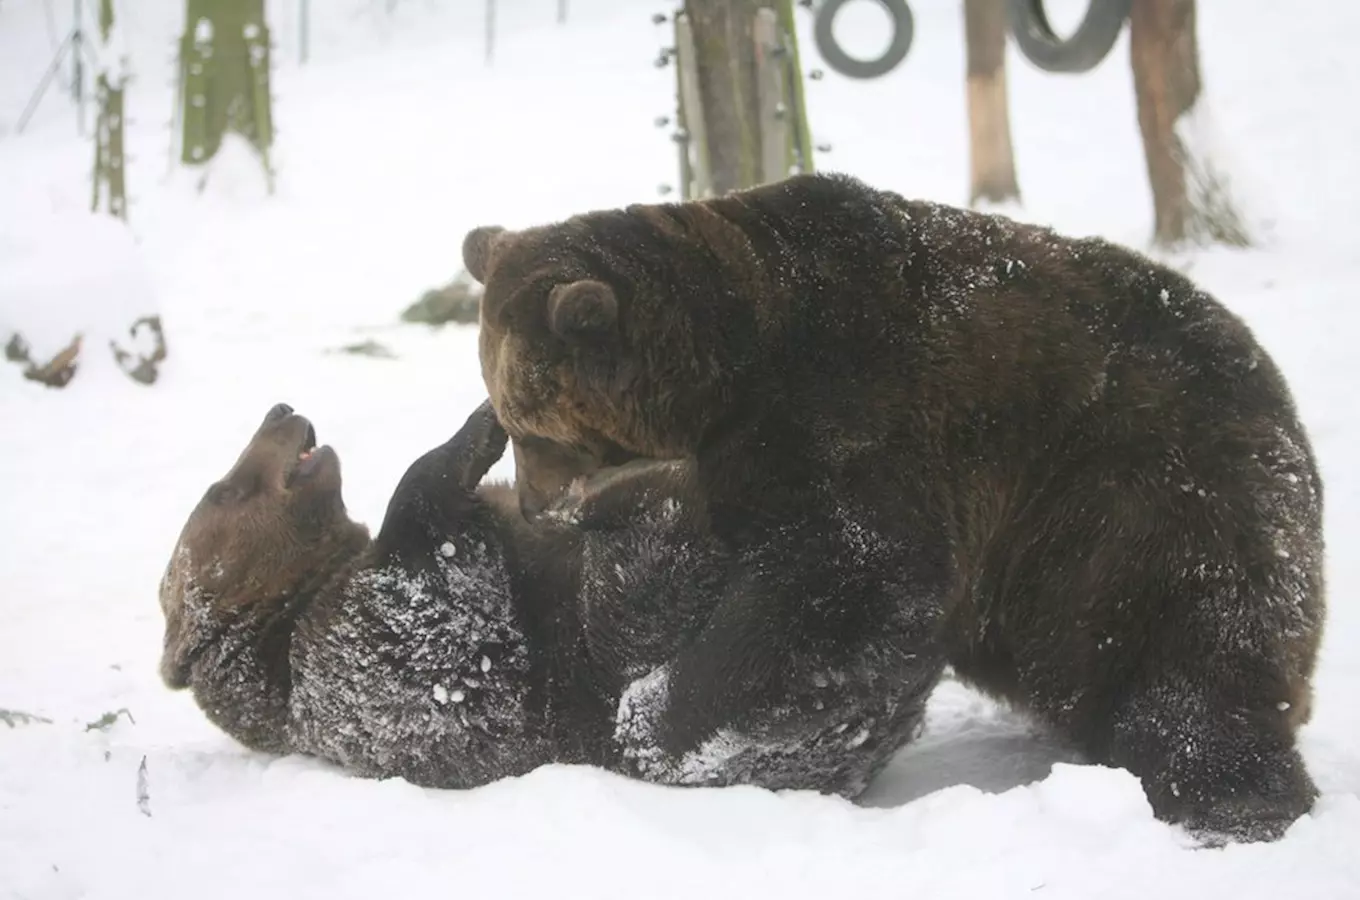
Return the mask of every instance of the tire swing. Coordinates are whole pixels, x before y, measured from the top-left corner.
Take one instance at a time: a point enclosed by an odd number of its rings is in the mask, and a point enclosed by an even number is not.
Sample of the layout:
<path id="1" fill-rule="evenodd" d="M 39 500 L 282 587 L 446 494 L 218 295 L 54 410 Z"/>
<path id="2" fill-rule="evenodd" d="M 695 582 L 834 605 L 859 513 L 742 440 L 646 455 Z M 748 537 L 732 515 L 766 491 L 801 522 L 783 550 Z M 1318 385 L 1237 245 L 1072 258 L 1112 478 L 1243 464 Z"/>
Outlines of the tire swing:
<path id="1" fill-rule="evenodd" d="M 1053 30 L 1045 13 L 1043 0 L 1008 0 L 1008 15 L 1011 32 L 1022 54 L 1040 70 L 1055 73 L 1084 73 L 1096 67 L 1111 50 L 1130 12 L 1132 0 L 1090 0 L 1085 15 L 1074 33 L 1067 39 L 1060 38 Z"/>
<path id="2" fill-rule="evenodd" d="M 914 18 L 905 0 L 876 0 L 891 17 L 893 33 L 889 46 L 879 58 L 870 60 L 862 60 L 847 54 L 836 41 L 833 31 L 834 18 L 848 0 L 825 0 L 817 9 L 814 28 L 814 39 L 820 55 L 831 69 L 848 77 L 860 79 L 872 79 L 886 74 L 902 62 L 909 50 L 914 36 Z"/>

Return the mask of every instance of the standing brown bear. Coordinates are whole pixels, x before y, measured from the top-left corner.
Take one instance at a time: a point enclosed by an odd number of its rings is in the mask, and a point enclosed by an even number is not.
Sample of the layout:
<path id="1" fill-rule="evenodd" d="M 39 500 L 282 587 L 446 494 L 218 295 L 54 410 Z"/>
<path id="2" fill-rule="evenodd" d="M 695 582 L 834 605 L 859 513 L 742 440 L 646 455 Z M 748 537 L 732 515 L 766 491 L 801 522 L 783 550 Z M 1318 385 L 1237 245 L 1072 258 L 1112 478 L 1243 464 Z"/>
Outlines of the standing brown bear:
<path id="1" fill-rule="evenodd" d="M 703 201 L 598 211 L 515 233 L 491 226 L 471 230 L 462 245 L 466 268 L 486 286 L 481 313 L 481 366 L 497 414 L 513 441 L 522 509 L 536 514 L 574 477 L 635 458 L 692 457 L 714 531 L 738 560 L 707 624 L 671 661 L 624 694 L 616 737 L 646 777 L 679 782 L 797 721 L 914 683 L 945 659 L 970 683 L 1035 715 L 1101 763 L 1127 768 L 1141 778 L 1156 814 L 1210 838 L 1273 839 L 1310 808 L 1317 792 L 1296 747 L 1295 730 L 1309 718 L 1312 674 L 1324 619 L 1322 489 L 1313 454 L 1282 376 L 1241 320 L 1181 275 L 1103 239 L 1075 239 L 1007 219 L 900 197 L 841 175 L 811 175 Z"/>

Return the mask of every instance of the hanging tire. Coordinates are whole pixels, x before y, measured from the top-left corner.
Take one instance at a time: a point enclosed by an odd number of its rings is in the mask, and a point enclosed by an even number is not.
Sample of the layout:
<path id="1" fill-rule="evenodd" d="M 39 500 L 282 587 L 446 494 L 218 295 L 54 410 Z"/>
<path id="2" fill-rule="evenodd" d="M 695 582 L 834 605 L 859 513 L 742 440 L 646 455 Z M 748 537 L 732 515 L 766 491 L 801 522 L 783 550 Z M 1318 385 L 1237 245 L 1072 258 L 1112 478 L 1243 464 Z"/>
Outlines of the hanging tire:
<path id="1" fill-rule="evenodd" d="M 872 79 L 886 74 L 902 62 L 909 50 L 914 36 L 914 20 L 906 0 L 876 0 L 892 18 L 893 35 L 889 46 L 878 59 L 864 60 L 850 56 L 837 44 L 832 27 L 835 16 L 848 0 L 825 0 L 816 11 L 814 37 L 819 53 L 830 68 L 845 76 L 860 79 Z"/>
<path id="2" fill-rule="evenodd" d="M 1067 39 L 1060 38 L 1049 24 L 1042 0 L 1008 0 L 1008 15 L 1011 32 L 1022 54 L 1037 67 L 1044 71 L 1058 73 L 1084 73 L 1094 68 L 1108 55 L 1129 15 L 1132 0 L 1090 0 L 1086 13 L 1076 31 Z"/>

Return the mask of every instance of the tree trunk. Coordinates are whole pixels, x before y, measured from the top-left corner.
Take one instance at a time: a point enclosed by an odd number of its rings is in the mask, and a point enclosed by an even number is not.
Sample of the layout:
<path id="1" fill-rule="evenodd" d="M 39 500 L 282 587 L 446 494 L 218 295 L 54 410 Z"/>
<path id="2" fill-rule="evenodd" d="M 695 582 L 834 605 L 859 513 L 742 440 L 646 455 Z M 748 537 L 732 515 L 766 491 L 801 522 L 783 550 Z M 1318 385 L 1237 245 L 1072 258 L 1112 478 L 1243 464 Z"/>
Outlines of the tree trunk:
<path id="1" fill-rule="evenodd" d="M 969 203 L 975 206 L 980 199 L 995 203 L 1020 200 L 1010 132 L 1005 62 L 1007 26 L 1005 0 L 964 0 L 966 42 L 967 94 L 970 134 L 971 179 Z"/>
<path id="2" fill-rule="evenodd" d="M 1198 59 L 1195 0 L 1137 0 L 1130 11 L 1130 49 L 1139 122 L 1154 205 L 1154 243 L 1165 247 L 1213 241 L 1239 246 L 1251 243 L 1230 195 L 1226 180 L 1209 159 L 1206 147 L 1196 146 L 1196 129 L 1207 126 L 1201 104 L 1202 85 Z"/>
<path id="3" fill-rule="evenodd" d="M 760 0 L 685 0 L 685 11 L 692 29 L 713 191 L 719 195 L 759 183 L 761 153 L 758 128 L 759 106 L 755 57 L 754 26 L 756 12 L 764 3 Z"/>

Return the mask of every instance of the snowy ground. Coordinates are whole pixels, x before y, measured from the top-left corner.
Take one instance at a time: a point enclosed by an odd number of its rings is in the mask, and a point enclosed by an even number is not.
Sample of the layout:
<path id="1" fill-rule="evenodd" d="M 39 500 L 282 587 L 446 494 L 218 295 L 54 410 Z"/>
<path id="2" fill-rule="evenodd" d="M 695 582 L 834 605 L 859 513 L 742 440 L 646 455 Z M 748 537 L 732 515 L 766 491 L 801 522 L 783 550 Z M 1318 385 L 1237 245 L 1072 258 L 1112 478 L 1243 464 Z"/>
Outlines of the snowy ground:
<path id="1" fill-rule="evenodd" d="M 572 0 L 568 25 L 555 25 L 555 0 L 503 0 L 494 67 L 483 66 L 481 3 L 404 0 L 390 19 L 379 0 L 313 2 L 311 61 L 297 65 L 297 3 L 270 3 L 277 51 L 278 194 L 267 199 L 241 159 L 227 159 L 203 196 L 168 166 L 172 37 L 180 26 L 180 0 L 123 2 L 138 81 L 129 96 L 131 216 L 149 301 L 163 313 L 172 356 L 155 388 L 133 384 L 96 353 L 69 389 L 47 391 L 0 365 L 0 586 L 0 706 L 51 720 L 0 731 L 0 897 L 366 897 L 396 895 L 656 897 L 684 896 L 1197 897 L 1360 897 L 1360 616 L 1353 598 L 1360 586 L 1360 480 L 1351 461 L 1360 437 L 1360 360 L 1348 348 L 1360 322 L 1358 119 L 1343 112 L 1360 92 L 1360 8 L 1347 1 L 1200 0 L 1203 69 L 1222 142 L 1265 242 L 1257 250 L 1200 252 L 1184 261 L 1204 284 L 1247 318 L 1290 376 L 1322 462 L 1326 487 L 1331 610 L 1313 718 L 1302 744 L 1324 798 L 1279 844 L 1200 851 L 1151 816 L 1136 782 L 1127 773 L 1079 765 L 1005 712 L 951 684 L 933 698 L 927 734 L 883 776 L 862 807 L 811 794 L 663 789 L 580 768 L 552 767 L 464 794 L 352 779 L 312 760 L 251 755 L 209 726 L 186 694 L 171 695 L 156 678 L 161 628 L 155 586 L 183 518 L 275 400 L 305 411 L 343 457 L 351 514 L 374 525 L 406 464 L 455 430 L 482 397 L 471 327 L 432 332 L 394 323 L 405 303 L 453 274 L 466 228 L 494 221 L 513 227 L 583 209 L 651 199 L 674 174 L 672 144 L 650 122 L 671 110 L 671 72 L 650 65 L 667 34 L 648 19 L 671 5 L 629 0 Z M 51 54 L 46 8 L 60 37 L 71 4 L 3 0 L 0 28 L 0 317 L 49 327 L 63 309 L 88 309 L 89 327 L 129 296 L 106 297 L 96 263 L 60 251 L 78 244 L 93 151 L 68 101 L 51 93 L 21 136 L 14 125 Z M 1078 78 L 1043 75 L 1010 55 L 1014 137 L 1027 217 L 1142 246 L 1151 222 L 1123 38 L 1098 71 Z M 959 203 L 968 189 L 961 27 L 958 0 L 915 0 L 917 41 L 904 67 L 876 82 L 810 81 L 809 106 L 817 139 L 835 146 L 817 162 L 906 193 Z M 394 360 L 337 355 L 333 348 L 372 337 L 395 350 Z M 844 15 L 870 47 L 873 8 Z M 117 709 L 131 714 L 102 729 L 85 726 Z M 818 64 L 802 12 L 805 61 Z"/>

